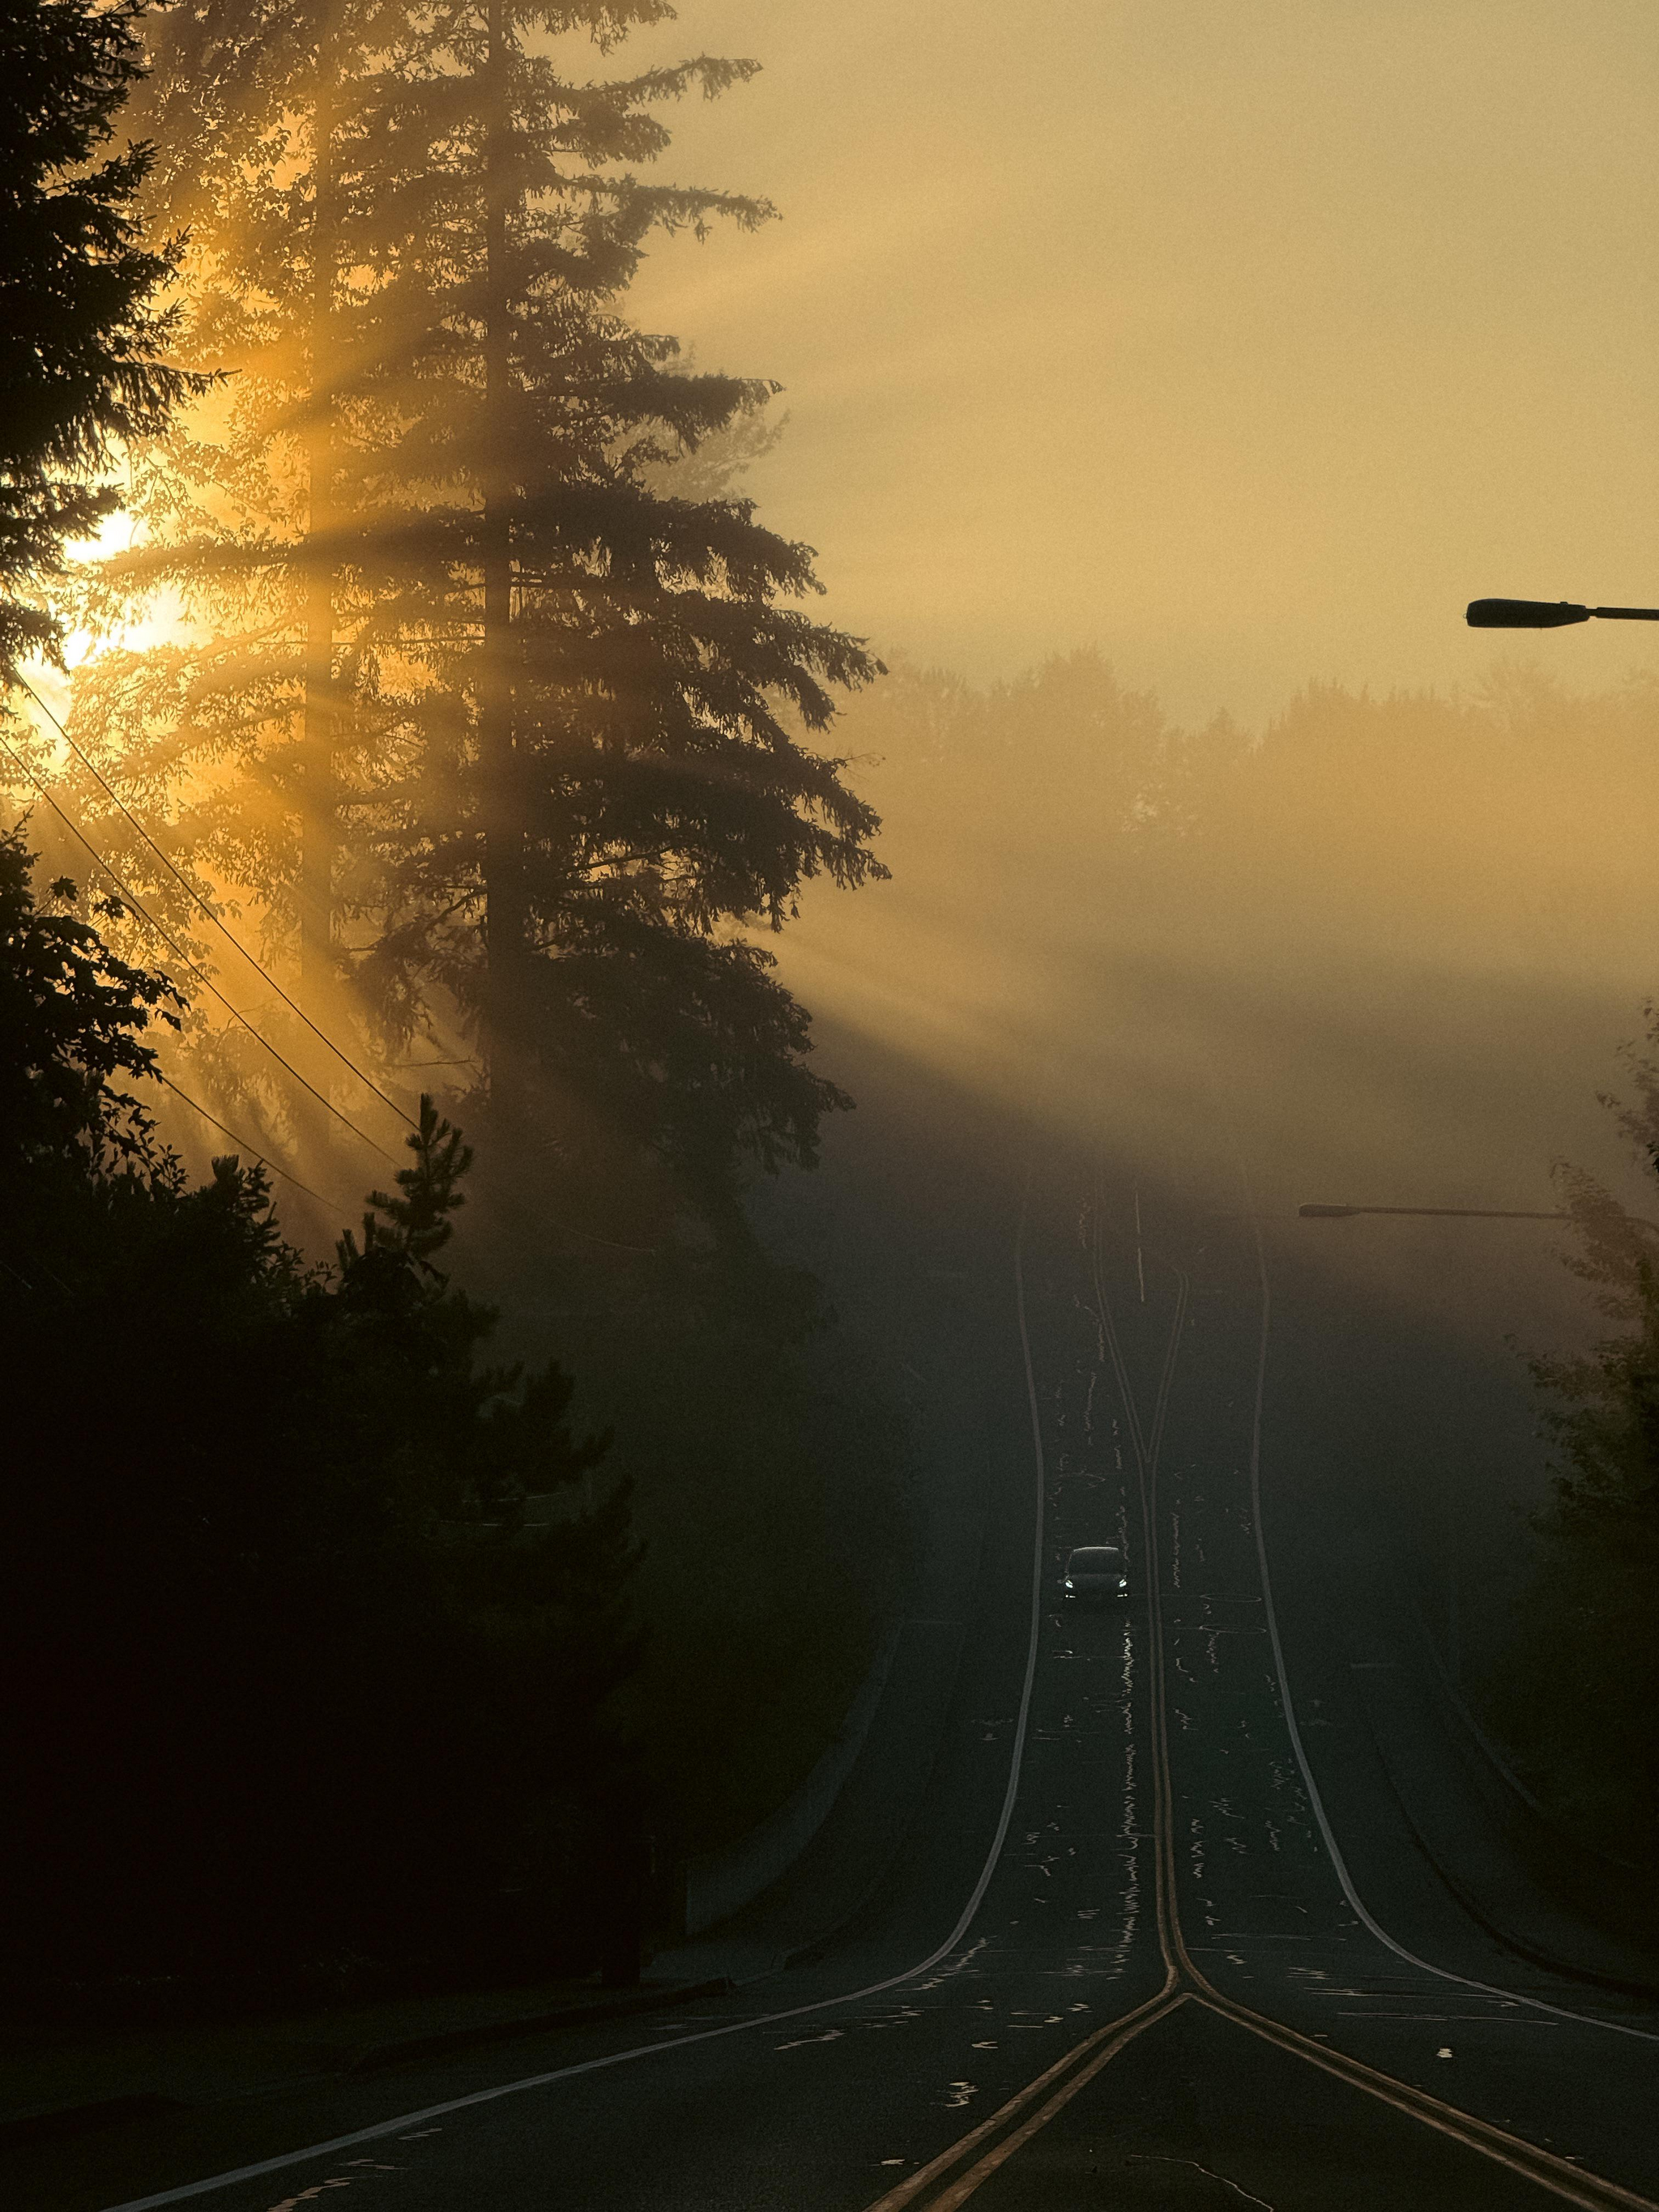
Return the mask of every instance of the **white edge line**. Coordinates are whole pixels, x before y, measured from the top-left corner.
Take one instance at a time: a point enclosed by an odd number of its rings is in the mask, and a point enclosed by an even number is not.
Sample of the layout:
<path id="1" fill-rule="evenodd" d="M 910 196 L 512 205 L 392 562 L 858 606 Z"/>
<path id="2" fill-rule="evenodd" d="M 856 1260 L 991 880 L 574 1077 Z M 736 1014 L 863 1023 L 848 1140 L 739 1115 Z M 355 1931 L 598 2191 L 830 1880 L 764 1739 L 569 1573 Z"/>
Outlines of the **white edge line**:
<path id="1" fill-rule="evenodd" d="M 873 1984 L 836 1996 L 706 2029 L 671 2040 L 635 2047 L 470 2094 L 228 2172 L 108 2208 L 106 2212 L 149 2212 L 374 2141 L 464 2110 L 632 2061 L 857 2002 L 918 1979 L 959 1948 L 981 1905 L 999 1863 L 1018 1796 L 1039 1644 L 1043 1560 L 1046 1467 L 1025 1308 L 1023 1254 L 1030 1177 L 1028 1174 L 1015 1243 L 1014 1279 L 1036 1468 L 1036 1514 L 1028 1650 L 1006 1791 L 989 1852 L 957 1923 L 944 1943 L 916 1966 Z"/>
<path id="2" fill-rule="evenodd" d="M 1407 1949 L 1379 1924 L 1357 1893 L 1325 1809 L 1297 1725 L 1274 1607 L 1265 1540 L 1260 1480 L 1262 1416 L 1271 1304 L 1270 1287 L 1261 1225 L 1253 1224 L 1261 1288 L 1261 1321 L 1250 1455 L 1251 1508 L 1265 1613 L 1287 1732 L 1325 1848 L 1347 1904 L 1367 1930 L 1397 1958 L 1448 1982 L 1565 2020 L 1651 2042 L 1659 2042 L 1659 2034 L 1621 2022 L 1571 2010 L 1515 1990 L 1495 1986 L 1436 1966 Z"/>

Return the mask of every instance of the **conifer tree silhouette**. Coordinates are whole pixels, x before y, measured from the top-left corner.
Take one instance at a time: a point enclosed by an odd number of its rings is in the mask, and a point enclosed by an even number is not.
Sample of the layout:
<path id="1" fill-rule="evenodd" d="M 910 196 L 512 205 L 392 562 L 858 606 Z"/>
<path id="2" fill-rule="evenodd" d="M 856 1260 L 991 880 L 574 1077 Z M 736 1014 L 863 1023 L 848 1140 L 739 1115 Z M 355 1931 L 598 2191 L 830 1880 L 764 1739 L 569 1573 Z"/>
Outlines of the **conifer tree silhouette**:
<path id="1" fill-rule="evenodd" d="M 484 0 L 406 12 L 361 4 L 244 8 L 196 0 L 162 18 L 150 126 L 162 144 L 157 214 L 190 223 L 191 339 L 236 374 L 227 400 L 149 451 L 140 480 L 146 543 L 106 566 L 86 611 L 112 624 L 173 593 L 191 629 L 164 647 L 103 655 L 80 690 L 81 729 L 150 795 L 173 794 L 179 830 L 217 872 L 257 893 L 313 990 L 348 977 L 386 1042 L 402 1044 L 435 1012 L 477 1036 L 494 1127 L 531 1152 L 555 1148 L 577 1185 L 623 1152 L 654 1153 L 706 1214 L 723 1214 L 742 1162 L 810 1158 L 822 1111 L 843 1101 L 805 1065 L 807 1020 L 742 928 L 781 927 L 804 879 L 820 872 L 853 886 L 881 872 L 869 848 L 876 818 L 810 739 L 831 724 L 836 692 L 878 671 L 860 641 L 810 618 L 799 602 L 817 589 L 811 551 L 763 528 L 746 499 L 674 491 L 672 464 L 756 414 L 769 385 L 684 369 L 674 341 L 635 329 L 620 303 L 653 234 L 766 220 L 765 204 L 731 194 L 643 182 L 635 172 L 666 146 L 660 103 L 742 82 L 753 65 L 706 58 L 599 82 L 578 80 L 556 33 L 587 31 L 603 49 L 669 12 L 655 0 L 561 6 Z"/>
<path id="2" fill-rule="evenodd" d="M 108 7 L 82 0 L 24 0 L 0 21 L 0 68 L 6 90 L 0 114 L 0 672 L 31 651 L 56 648 L 59 625 L 33 595 L 62 568 L 66 544 L 89 536 L 118 503 L 106 476 L 119 441 L 160 432 L 173 405 L 202 382 L 162 361 L 175 319 L 156 300 L 177 259 L 177 247 L 140 243 L 136 202 L 150 156 L 141 145 L 99 157 L 141 67 L 135 0 Z"/>

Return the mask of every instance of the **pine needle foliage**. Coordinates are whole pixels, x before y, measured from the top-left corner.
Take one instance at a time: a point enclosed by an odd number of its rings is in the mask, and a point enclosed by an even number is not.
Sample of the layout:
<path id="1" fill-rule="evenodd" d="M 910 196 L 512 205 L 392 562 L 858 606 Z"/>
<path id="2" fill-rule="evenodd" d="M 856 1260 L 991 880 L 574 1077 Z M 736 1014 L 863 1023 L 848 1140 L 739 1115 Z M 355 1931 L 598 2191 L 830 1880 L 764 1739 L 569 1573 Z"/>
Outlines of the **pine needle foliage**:
<path id="1" fill-rule="evenodd" d="M 78 726 L 221 878 L 249 889 L 309 984 L 365 1008 L 388 1050 L 437 1019 L 476 1037 L 495 1124 L 554 1152 L 577 1184 L 617 1153 L 654 1153 L 692 1204 L 720 1214 L 744 1164 L 811 1159 L 822 1113 L 847 1102 L 806 1066 L 807 1022 L 746 932 L 781 927 L 812 876 L 854 887 L 883 872 L 870 849 L 877 819 L 812 739 L 878 665 L 859 641 L 811 618 L 812 553 L 764 527 L 750 501 L 702 483 L 678 494 L 673 467 L 758 416 L 770 385 L 685 368 L 674 341 L 634 327 L 623 299 L 652 238 L 769 219 L 764 202 L 641 177 L 668 145 L 663 105 L 740 84 L 755 65 L 708 58 L 597 79 L 577 69 L 583 40 L 601 53 L 671 11 L 658 3 L 267 6 L 191 0 L 161 17 L 146 126 L 158 137 L 157 219 L 190 222 L 187 341 L 232 381 L 138 465 L 142 544 L 105 567 L 83 614 L 111 629 L 165 602 L 182 617 L 173 642 L 101 655 L 79 687 Z"/>
<path id="2" fill-rule="evenodd" d="M 62 909 L 76 900 L 77 887 L 69 878 L 54 880 L 46 908 L 37 906 L 31 889 L 31 864 L 21 828 L 0 836 L 0 1034 L 7 1042 L 0 1064 L 0 1173 L 15 1203 L 27 1198 L 26 1186 L 70 1161 L 77 1172 L 153 1162 L 157 1156 L 153 1115 L 126 1084 L 155 1077 L 159 1064 L 145 1034 L 155 1020 L 178 1030 L 182 1002 L 167 979 L 123 962 L 104 942 L 95 925 Z M 111 899 L 94 908 L 100 920 L 120 921 L 123 908 Z"/>
<path id="3" fill-rule="evenodd" d="M 64 568 L 66 545 L 92 535 L 118 503 L 110 476 L 125 441 L 161 433 L 173 406 L 203 383 L 163 358 L 176 334 L 176 313 L 161 301 L 179 249 L 144 244 L 139 234 L 138 199 L 151 155 L 142 143 L 106 153 L 121 106 L 142 70 L 138 0 L 13 0 L 0 21 L 0 672 L 31 652 L 56 650 L 60 627 L 37 595 Z"/>

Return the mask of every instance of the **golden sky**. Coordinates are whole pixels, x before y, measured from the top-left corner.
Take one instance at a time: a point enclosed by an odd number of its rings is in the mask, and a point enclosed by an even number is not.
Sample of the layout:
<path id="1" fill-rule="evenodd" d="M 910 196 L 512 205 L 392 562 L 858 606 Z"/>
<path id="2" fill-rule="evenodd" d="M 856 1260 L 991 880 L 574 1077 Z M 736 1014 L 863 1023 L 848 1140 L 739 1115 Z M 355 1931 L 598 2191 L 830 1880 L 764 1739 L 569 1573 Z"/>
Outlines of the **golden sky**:
<path id="1" fill-rule="evenodd" d="M 629 46 L 624 63 L 698 50 L 756 56 L 764 74 L 718 103 L 684 106 L 663 172 L 769 196 L 783 213 L 764 233 L 659 249 L 633 301 L 642 318 L 694 342 L 703 363 L 779 378 L 792 421 L 782 446 L 750 478 L 769 520 L 818 546 L 835 619 L 980 679 L 1089 643 L 1186 719 L 1225 705 L 1256 723 L 1310 677 L 1388 689 L 1477 679 L 1494 645 L 1462 625 L 1463 603 L 1486 592 L 1659 603 L 1659 6 L 1637 0 L 681 0 L 679 22 Z M 1645 630 L 1595 624 L 1527 644 L 1577 684 L 1600 685 L 1659 653 Z"/>

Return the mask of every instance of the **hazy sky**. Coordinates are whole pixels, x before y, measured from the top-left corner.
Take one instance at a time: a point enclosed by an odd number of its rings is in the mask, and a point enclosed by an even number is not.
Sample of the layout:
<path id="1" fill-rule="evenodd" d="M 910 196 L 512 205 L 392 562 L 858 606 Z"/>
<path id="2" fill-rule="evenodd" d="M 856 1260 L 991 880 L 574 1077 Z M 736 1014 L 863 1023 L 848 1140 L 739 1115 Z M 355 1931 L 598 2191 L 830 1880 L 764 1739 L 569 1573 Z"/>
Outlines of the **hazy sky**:
<path id="1" fill-rule="evenodd" d="M 771 197 L 783 213 L 764 233 L 662 250 L 635 296 L 638 313 L 695 343 L 703 363 L 779 378 L 792 420 L 784 444 L 750 480 L 769 520 L 817 545 L 836 619 L 981 678 L 1090 642 L 1187 718 L 1227 705 L 1255 722 L 1311 676 L 1387 688 L 1477 679 L 1494 645 L 1462 625 L 1465 600 L 1486 592 L 1659 603 L 1659 7 L 1630 0 L 681 0 L 679 23 L 629 45 L 626 62 L 696 50 L 754 55 L 764 74 L 718 103 L 682 107 L 664 172 Z M 1659 653 L 1646 631 L 1604 624 L 1523 644 L 1577 681 L 1600 684 Z"/>

